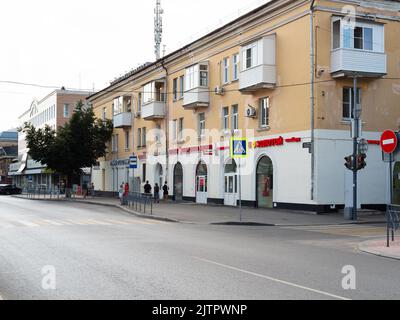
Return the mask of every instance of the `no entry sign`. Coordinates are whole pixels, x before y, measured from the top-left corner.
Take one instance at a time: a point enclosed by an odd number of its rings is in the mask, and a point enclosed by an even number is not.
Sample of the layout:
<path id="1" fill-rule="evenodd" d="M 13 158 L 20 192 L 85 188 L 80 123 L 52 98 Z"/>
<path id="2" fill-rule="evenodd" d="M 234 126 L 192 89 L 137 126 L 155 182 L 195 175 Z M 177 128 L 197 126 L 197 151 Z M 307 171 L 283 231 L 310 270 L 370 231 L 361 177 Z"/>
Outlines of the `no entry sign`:
<path id="1" fill-rule="evenodd" d="M 389 154 L 390 154 L 394 153 L 397 148 L 398 144 L 398 140 L 397 136 L 395 132 L 391 130 L 387 130 L 382 134 L 381 138 L 380 143 L 382 149 L 384 153 Z"/>

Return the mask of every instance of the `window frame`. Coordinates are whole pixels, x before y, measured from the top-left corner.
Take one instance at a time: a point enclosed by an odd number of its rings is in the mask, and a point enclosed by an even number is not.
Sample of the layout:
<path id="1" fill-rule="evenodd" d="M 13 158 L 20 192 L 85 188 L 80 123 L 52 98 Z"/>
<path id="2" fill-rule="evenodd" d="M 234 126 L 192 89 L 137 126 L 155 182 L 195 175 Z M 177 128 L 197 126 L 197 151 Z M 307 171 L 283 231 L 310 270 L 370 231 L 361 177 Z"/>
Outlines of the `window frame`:
<path id="1" fill-rule="evenodd" d="M 206 124 L 205 113 L 203 112 L 198 114 L 198 135 L 200 138 L 204 138 L 205 136 Z"/>
<path id="2" fill-rule="evenodd" d="M 237 53 L 232 56 L 232 62 L 233 68 L 232 81 L 236 81 L 239 80 L 240 64 L 240 55 Z"/>
<path id="3" fill-rule="evenodd" d="M 262 97 L 264 98 L 260 98 L 259 105 L 260 114 L 260 118 L 259 125 L 261 129 L 265 129 L 269 127 L 270 125 L 270 97 Z"/>

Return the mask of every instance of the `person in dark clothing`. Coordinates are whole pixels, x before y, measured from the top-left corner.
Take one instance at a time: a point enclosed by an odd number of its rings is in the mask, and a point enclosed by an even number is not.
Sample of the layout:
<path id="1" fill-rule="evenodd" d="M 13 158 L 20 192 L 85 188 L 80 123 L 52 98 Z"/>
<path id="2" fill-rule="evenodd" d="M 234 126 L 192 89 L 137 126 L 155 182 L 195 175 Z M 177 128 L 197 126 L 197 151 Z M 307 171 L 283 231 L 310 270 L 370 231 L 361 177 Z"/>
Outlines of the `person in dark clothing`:
<path id="1" fill-rule="evenodd" d="M 154 189 L 154 199 L 155 203 L 160 203 L 160 188 L 158 184 L 156 182 Z"/>
<path id="2" fill-rule="evenodd" d="M 169 189 L 168 184 L 166 181 L 163 187 L 163 197 L 165 203 L 168 199 L 169 193 Z"/>
<path id="3" fill-rule="evenodd" d="M 83 198 L 86 199 L 88 194 L 88 184 L 85 182 L 84 181 L 82 189 L 83 193 Z"/>
<path id="4" fill-rule="evenodd" d="M 151 195 L 151 192 L 152 188 L 150 184 L 149 185 L 149 181 L 146 181 L 146 183 L 144 187 L 145 194 L 147 195 Z"/>

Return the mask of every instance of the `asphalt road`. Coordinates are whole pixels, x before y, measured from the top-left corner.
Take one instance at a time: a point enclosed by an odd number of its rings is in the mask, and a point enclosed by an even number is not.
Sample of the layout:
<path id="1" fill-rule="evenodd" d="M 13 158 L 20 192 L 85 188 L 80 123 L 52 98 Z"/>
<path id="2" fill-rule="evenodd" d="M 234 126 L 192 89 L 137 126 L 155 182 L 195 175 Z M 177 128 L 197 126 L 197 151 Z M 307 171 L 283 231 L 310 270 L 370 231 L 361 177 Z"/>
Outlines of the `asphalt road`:
<path id="1" fill-rule="evenodd" d="M 376 257 L 359 252 L 356 245 L 361 241 L 379 234 L 381 228 L 373 226 L 297 228 L 231 226 L 217 226 L 169 223 L 138 218 L 128 215 L 117 209 L 82 204 L 32 201 L 0 196 L 0 299 L 187 299 L 191 300 L 206 299 L 249 299 L 253 300 L 286 299 L 400 299 L 399 261 Z M 354 266 L 356 271 L 356 290 L 344 290 L 342 286 L 342 268 L 347 265 Z"/>

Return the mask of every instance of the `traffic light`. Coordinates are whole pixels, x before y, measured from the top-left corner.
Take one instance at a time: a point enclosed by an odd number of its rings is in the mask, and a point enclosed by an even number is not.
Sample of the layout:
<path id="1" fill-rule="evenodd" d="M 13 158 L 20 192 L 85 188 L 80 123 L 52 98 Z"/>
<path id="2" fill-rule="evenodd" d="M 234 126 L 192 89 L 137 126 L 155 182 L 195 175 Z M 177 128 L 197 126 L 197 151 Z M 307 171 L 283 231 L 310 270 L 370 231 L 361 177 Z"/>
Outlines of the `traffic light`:
<path id="1" fill-rule="evenodd" d="M 366 161 L 365 161 L 367 157 L 367 155 L 365 154 L 360 154 L 359 156 L 358 154 L 357 161 L 357 170 L 361 170 L 365 168 L 367 165 Z"/>
<path id="2" fill-rule="evenodd" d="M 349 170 L 353 171 L 353 156 L 349 156 L 344 158 L 346 162 L 345 163 L 345 167 Z"/>

